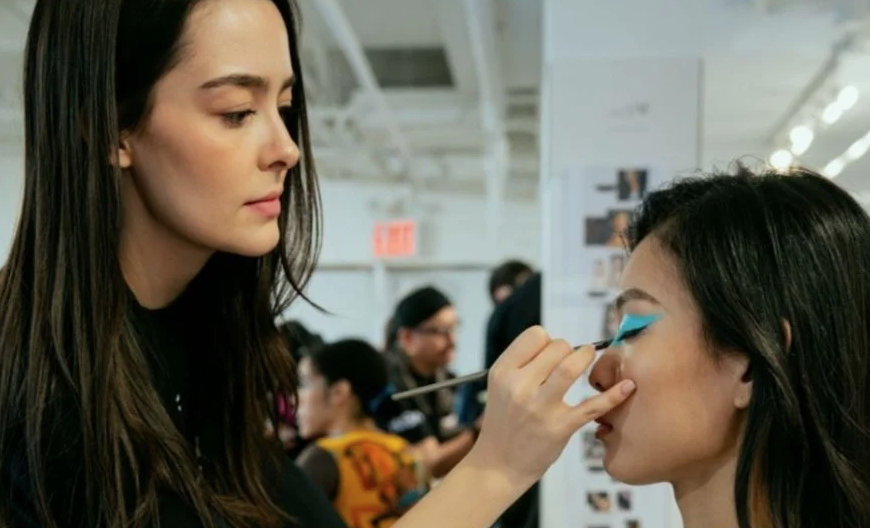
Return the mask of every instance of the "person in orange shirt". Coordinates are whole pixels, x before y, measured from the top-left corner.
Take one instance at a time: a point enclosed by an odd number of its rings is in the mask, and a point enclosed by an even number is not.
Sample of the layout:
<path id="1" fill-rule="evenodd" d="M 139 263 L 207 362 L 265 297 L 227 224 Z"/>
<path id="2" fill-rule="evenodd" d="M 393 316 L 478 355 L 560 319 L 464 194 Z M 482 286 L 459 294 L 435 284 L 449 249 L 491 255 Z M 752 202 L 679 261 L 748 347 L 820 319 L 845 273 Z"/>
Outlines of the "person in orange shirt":
<path id="1" fill-rule="evenodd" d="M 396 410 L 391 400 L 386 363 L 382 355 L 365 341 L 349 339 L 327 345 L 302 359 L 299 364 L 299 402 L 297 418 L 301 436 L 305 438 L 322 437 L 300 454 L 297 463 L 325 493 L 350 528 L 388 528 L 427 491 L 427 477 L 415 452 L 405 439 L 378 429 L 375 420 Z"/>

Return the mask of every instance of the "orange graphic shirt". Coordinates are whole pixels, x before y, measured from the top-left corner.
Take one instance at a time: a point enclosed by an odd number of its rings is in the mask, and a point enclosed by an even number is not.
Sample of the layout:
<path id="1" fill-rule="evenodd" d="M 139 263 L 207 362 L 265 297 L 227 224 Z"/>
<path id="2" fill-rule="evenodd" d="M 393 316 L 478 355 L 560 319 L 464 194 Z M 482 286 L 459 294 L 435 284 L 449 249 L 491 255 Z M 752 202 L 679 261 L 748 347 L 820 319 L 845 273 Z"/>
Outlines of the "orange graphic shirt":
<path id="1" fill-rule="evenodd" d="M 408 454 L 409 445 L 407 441 L 395 435 L 377 431 L 357 431 L 342 436 L 322 439 L 316 442 L 318 447 L 330 453 L 334 459 L 338 470 L 338 484 L 333 503 L 338 512 L 350 528 L 388 528 L 426 492 L 426 486 L 420 464 Z"/>

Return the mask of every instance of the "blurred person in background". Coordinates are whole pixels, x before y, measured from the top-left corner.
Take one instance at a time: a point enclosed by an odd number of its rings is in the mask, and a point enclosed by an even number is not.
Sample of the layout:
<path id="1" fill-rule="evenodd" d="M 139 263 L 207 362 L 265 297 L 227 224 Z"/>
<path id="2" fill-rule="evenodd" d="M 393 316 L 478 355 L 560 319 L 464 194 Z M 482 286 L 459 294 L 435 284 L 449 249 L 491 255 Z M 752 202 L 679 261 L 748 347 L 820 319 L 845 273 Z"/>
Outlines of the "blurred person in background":
<path id="1" fill-rule="evenodd" d="M 512 341 L 530 327 L 540 325 L 542 321 L 542 273 L 534 273 L 494 310 L 489 324 L 486 341 L 486 351 L 485 368 L 491 368 L 502 354 L 504 344 Z M 539 524 L 539 509 L 540 495 L 539 486 L 537 482 L 500 516 L 499 528 L 537 528 Z M 487 384 L 483 381 L 483 392 Z M 465 419 L 476 418 L 472 415 Z"/>
<path id="2" fill-rule="evenodd" d="M 489 296 L 495 307 L 487 323 L 486 331 L 487 337 L 496 330 L 492 327 L 500 320 L 495 315 L 499 310 L 499 306 L 507 299 L 534 274 L 532 267 L 524 262 L 517 260 L 509 260 L 497 266 L 491 271 L 488 283 Z M 467 426 L 474 424 L 482 414 L 485 397 L 486 380 L 481 380 L 476 382 L 468 383 L 457 388 L 454 405 L 455 413 L 460 425 Z M 489 368 L 495 358 L 485 357 L 485 368 Z"/>
<path id="3" fill-rule="evenodd" d="M 527 264 L 518 260 L 511 260 L 501 264 L 492 270 L 488 282 L 489 295 L 494 305 L 498 305 L 503 301 L 518 287 L 534 273 L 532 268 Z"/>
<path id="4" fill-rule="evenodd" d="M 388 357 L 391 381 L 396 391 L 404 391 L 455 377 L 448 367 L 454 357 L 457 331 L 459 321 L 457 312 L 449 298 L 435 287 L 427 286 L 411 292 L 397 304 L 392 320 L 396 330 L 395 347 Z M 384 425 L 387 430 L 401 436 L 419 448 L 424 455 L 424 460 L 434 476 L 441 477 L 453 468 L 472 447 L 477 436 L 477 426 L 473 424 L 460 426 L 454 411 L 454 388 L 446 388 L 400 401 L 401 412 Z"/>
<path id="5" fill-rule="evenodd" d="M 395 318 L 391 315 L 388 319 L 384 327 L 383 348 L 382 350 L 387 353 L 392 353 L 396 351 L 397 345 L 398 331 L 399 329 L 396 324 Z"/>
<path id="6" fill-rule="evenodd" d="M 271 394 L 269 396 L 271 404 L 276 407 L 276 420 L 267 419 L 266 426 L 267 437 L 277 434 L 289 457 L 295 459 L 308 444 L 310 440 L 303 438 L 299 435 L 296 419 L 296 404 L 284 394 L 280 394 L 276 397 Z M 310 354 L 315 350 L 323 346 L 324 342 L 320 335 L 311 332 L 301 322 L 290 320 L 280 325 L 279 330 L 288 344 L 290 352 L 295 364 L 298 365 L 302 358 Z"/>
<path id="7" fill-rule="evenodd" d="M 499 311 L 499 306 L 507 299 L 535 273 L 532 267 L 526 263 L 518 260 L 509 260 L 493 268 L 490 274 L 488 282 L 488 290 L 494 309 L 487 323 L 485 331 L 487 336 L 497 331 L 494 327 L 499 321 L 501 316 L 495 316 Z M 454 407 L 460 425 L 470 425 L 475 423 L 482 414 L 485 397 L 486 380 L 481 380 L 476 382 L 468 383 L 457 388 L 456 393 Z M 492 353 L 492 358 L 485 356 L 485 368 L 489 368 L 494 361 L 497 353 Z"/>
<path id="8" fill-rule="evenodd" d="M 350 528 L 387 528 L 425 493 L 427 486 L 425 472 L 409 443 L 401 437 L 380 430 L 375 422 L 389 419 L 397 410 L 397 403 L 391 400 L 387 366 L 384 356 L 363 340 L 348 339 L 329 344 L 303 358 L 299 365 L 299 400 L 298 419 L 301 435 L 306 438 L 320 438 L 306 448 L 296 462 L 326 494 Z"/>

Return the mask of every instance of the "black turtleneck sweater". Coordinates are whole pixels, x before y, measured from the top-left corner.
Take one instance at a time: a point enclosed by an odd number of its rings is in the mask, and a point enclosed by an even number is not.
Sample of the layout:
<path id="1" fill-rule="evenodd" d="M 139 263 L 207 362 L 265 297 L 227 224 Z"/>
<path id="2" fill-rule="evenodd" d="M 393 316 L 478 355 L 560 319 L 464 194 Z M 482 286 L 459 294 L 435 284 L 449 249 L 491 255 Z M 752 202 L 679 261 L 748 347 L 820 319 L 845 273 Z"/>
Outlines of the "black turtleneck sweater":
<path id="1" fill-rule="evenodd" d="M 149 360 L 156 389 L 176 427 L 195 449 L 198 439 L 206 465 L 209 452 L 221 443 L 207 423 L 198 423 L 193 419 L 204 415 L 191 408 L 192 384 L 198 367 L 190 361 L 190 348 L 196 341 L 185 335 L 182 315 L 176 306 L 158 310 L 147 310 L 134 301 L 129 306 L 132 322 L 142 340 L 141 345 Z M 46 469 L 51 504 L 60 528 L 81 528 L 92 526 L 84 506 L 83 466 L 81 461 L 80 434 L 71 422 L 50 432 L 52 445 L 49 456 L 53 458 Z M 296 466 L 288 456 L 274 485 L 266 487 L 273 493 L 273 498 L 293 520 L 287 528 L 346 528 L 344 524 L 325 496 Z M 12 528 L 35 528 L 40 525 L 36 520 L 30 483 L 23 460 L 23 453 L 7 466 L 6 475 L 0 475 L 0 489 L 12 489 L 13 511 Z M 163 528 L 195 528 L 203 525 L 193 509 L 180 497 L 165 493 L 159 496 L 159 525 Z"/>

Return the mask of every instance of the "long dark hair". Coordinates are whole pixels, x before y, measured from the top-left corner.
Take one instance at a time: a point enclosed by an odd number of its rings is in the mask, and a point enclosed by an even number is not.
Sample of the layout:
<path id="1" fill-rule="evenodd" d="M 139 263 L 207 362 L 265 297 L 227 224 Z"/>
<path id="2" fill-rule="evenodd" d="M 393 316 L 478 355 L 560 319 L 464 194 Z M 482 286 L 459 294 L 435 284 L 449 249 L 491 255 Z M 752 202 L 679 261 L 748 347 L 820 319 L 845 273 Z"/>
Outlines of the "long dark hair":
<path id="1" fill-rule="evenodd" d="M 393 391 L 390 382 L 387 362 L 384 355 L 367 342 L 361 339 L 349 338 L 326 344 L 311 353 L 308 357 L 314 370 L 323 376 L 329 385 L 343 380 L 347 381 L 360 406 L 358 418 L 370 418 L 379 424 L 385 423 L 401 412 L 401 406 L 389 397 Z"/>
<path id="2" fill-rule="evenodd" d="M 81 457 L 88 515 L 94 526 L 136 526 L 157 515 L 157 488 L 181 495 L 210 526 L 216 511 L 235 526 L 271 526 L 283 518 L 263 484 L 268 453 L 263 428 L 267 392 L 295 394 L 294 366 L 273 321 L 303 289 L 314 267 L 320 247 L 320 200 L 311 154 L 298 43 L 298 12 L 289 0 L 273 0 L 286 24 L 296 82 L 293 89 L 294 111 L 285 124 L 302 151 L 302 163 L 288 172 L 280 220 L 281 242 L 275 250 L 259 259 L 217 253 L 184 294 L 209 360 L 199 393 L 207 394 L 222 433 L 223 452 L 218 454 L 216 476 L 207 483 L 201 482 L 191 451 L 172 423 L 149 379 L 149 370 L 128 315 L 128 291 L 118 261 L 120 216 L 119 170 L 108 163 L 120 142 L 120 130 L 136 128 L 149 114 L 154 84 L 179 61 L 184 24 L 199 0 L 37 0 L 28 37 L 25 66 L 26 179 L 22 214 L 0 285 L 0 475 L 14 474 L 13 459 L 23 466 L 37 504 L 40 526 L 56 527 L 48 495 L 47 448 L 61 420 L 68 420 L 81 435 L 81 448 L 68 456 Z M 10 503 L 0 500 L 0 524 L 9 525 Z"/>
<path id="3" fill-rule="evenodd" d="M 739 454 L 734 493 L 740 528 L 764 526 L 770 528 L 853 528 L 870 526 L 870 419 L 868 315 L 870 311 L 870 217 L 846 191 L 810 170 L 797 169 L 787 173 L 755 172 L 739 165 L 734 173 L 684 180 L 649 195 L 638 210 L 628 237 L 632 249 L 648 236 L 655 236 L 674 257 L 702 313 L 705 332 L 714 349 L 743 352 L 750 358 L 753 392 Z M 790 344 L 784 320 L 790 325 Z"/>

